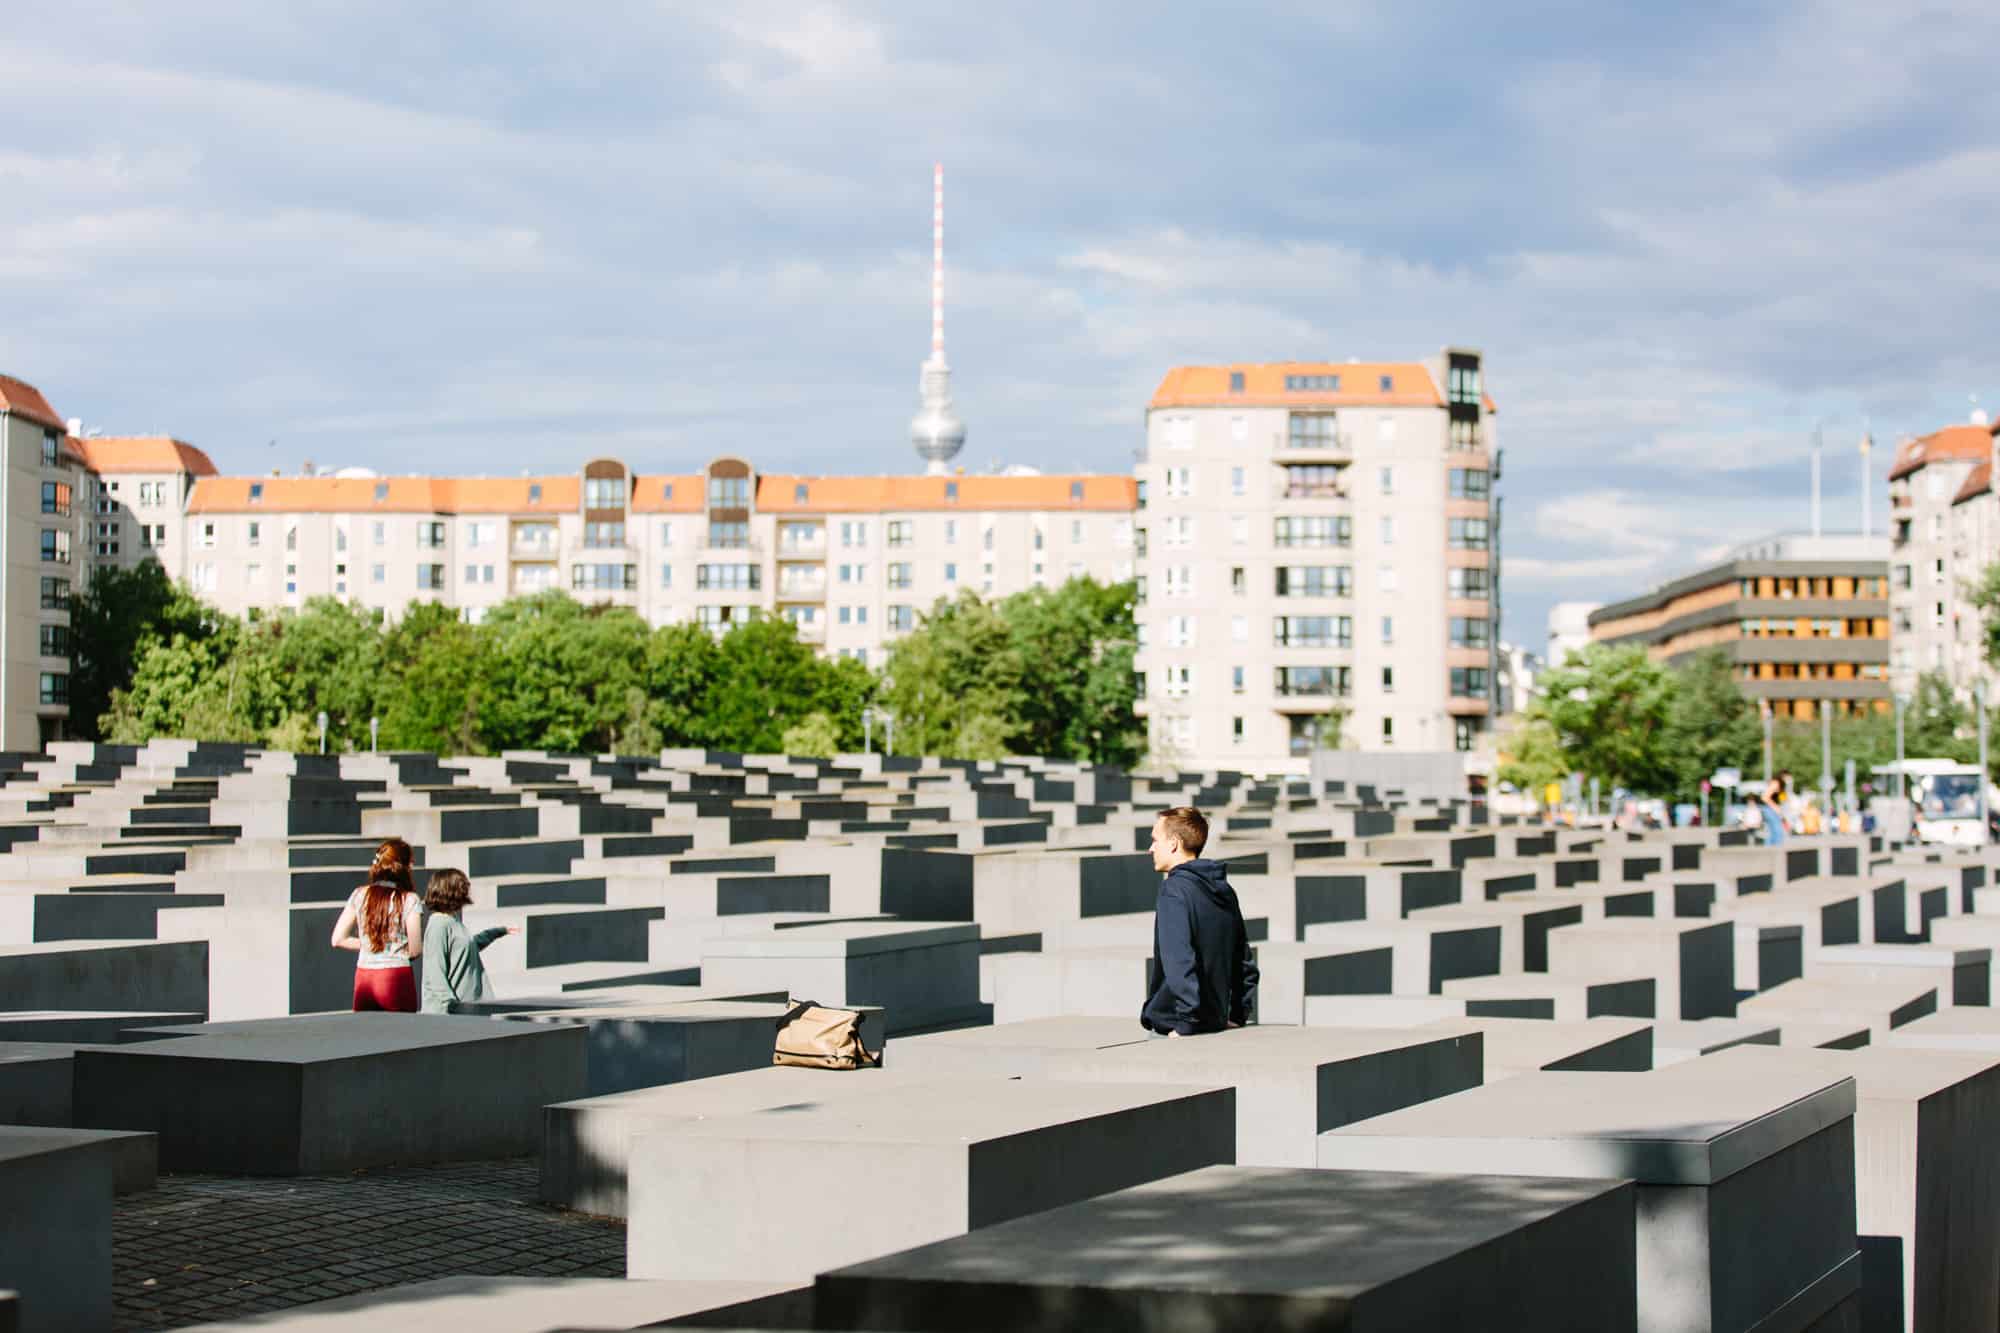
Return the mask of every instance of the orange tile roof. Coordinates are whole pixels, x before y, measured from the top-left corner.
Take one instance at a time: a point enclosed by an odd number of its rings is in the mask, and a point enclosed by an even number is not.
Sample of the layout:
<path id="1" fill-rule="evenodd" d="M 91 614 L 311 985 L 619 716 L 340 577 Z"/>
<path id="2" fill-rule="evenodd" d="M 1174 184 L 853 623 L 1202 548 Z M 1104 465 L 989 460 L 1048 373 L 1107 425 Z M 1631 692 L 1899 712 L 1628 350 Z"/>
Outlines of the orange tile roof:
<path id="1" fill-rule="evenodd" d="M 1133 478 L 1115 475 L 968 476 L 809 477 L 765 474 L 758 476 L 757 510 L 774 514 L 859 513 L 947 510 L 1131 511 L 1136 507 L 1136 483 Z M 1082 483 L 1081 499 L 1072 499 L 1072 484 Z M 956 501 L 947 498 L 947 485 L 956 485 Z M 796 499 L 799 486 L 806 487 L 806 499 Z"/>
<path id="2" fill-rule="evenodd" d="M 1905 441 L 1898 449 L 1889 477 L 1892 481 L 1912 473 L 1933 462 L 1981 461 L 1987 458 L 1992 445 L 1993 428 L 1985 425 L 1967 424 L 1947 427 L 1917 439 Z"/>
<path id="3" fill-rule="evenodd" d="M 0 374 L 0 411 L 11 413 L 58 431 L 64 431 L 67 425 L 37 388 L 15 378 Z"/>
<path id="4" fill-rule="evenodd" d="M 208 477 L 196 482 L 188 501 L 187 512 L 228 513 L 232 512 L 409 513 L 498 513 L 521 514 L 575 512 L 579 501 L 579 479 L 573 475 L 537 478 L 321 477 Z M 530 487 L 540 484 L 539 500 L 530 500 Z M 251 486 L 261 486 L 260 500 L 250 499 Z"/>
<path id="5" fill-rule="evenodd" d="M 1428 368 L 1421 363 L 1287 362 L 1279 363 L 1176 367 L 1168 371 L 1149 404 L 1150 408 L 1209 406 L 1443 406 L 1444 399 Z M 1289 376 L 1338 377 L 1339 389 L 1294 390 L 1284 387 Z M 1239 373 L 1245 377 L 1241 392 L 1230 391 L 1230 377 Z M 1486 413 L 1497 414 L 1497 407 L 1489 396 L 1481 395 Z M 1389 376 L 1390 390 L 1381 390 L 1382 376 Z"/>
<path id="6" fill-rule="evenodd" d="M 662 475 L 635 475 L 629 507 L 633 513 L 698 513 L 704 509 L 705 477 L 701 475 Z M 668 494 L 667 487 L 671 487 L 671 499 Z"/>
<path id="7" fill-rule="evenodd" d="M 68 446 L 88 469 L 101 475 L 125 473 L 187 473 L 197 476 L 214 476 L 218 470 L 207 455 L 197 447 L 169 437 L 68 437 Z"/>

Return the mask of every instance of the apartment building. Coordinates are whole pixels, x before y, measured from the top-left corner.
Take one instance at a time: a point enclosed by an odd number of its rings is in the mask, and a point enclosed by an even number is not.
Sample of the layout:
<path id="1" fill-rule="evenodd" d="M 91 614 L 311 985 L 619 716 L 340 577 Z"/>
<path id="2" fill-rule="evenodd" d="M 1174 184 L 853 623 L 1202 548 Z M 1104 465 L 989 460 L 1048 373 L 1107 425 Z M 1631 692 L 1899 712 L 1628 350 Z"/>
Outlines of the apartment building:
<path id="1" fill-rule="evenodd" d="M 1474 748 L 1492 716 L 1499 613 L 1500 454 L 1477 351 L 1449 347 L 1423 363 L 1277 363 L 1179 367 L 1169 371 L 1149 403 L 1136 535 L 1141 589 L 1138 711 L 1146 718 L 1155 755 L 1188 766 L 1302 772 L 1314 747 L 1426 751 Z"/>
<path id="2" fill-rule="evenodd" d="M 688 620 L 719 629 L 757 612 L 785 616 L 807 642 L 879 666 L 890 641 L 936 601 L 968 589 L 993 598 L 1086 575 L 1108 582 L 1133 577 L 1134 480 L 1119 476 L 823 477 L 759 474 L 746 460 L 721 457 L 696 474 L 639 474 L 617 459 L 591 459 L 575 474 L 517 478 L 381 476 L 355 471 L 323 476 L 218 476 L 205 454 L 175 440 L 97 439 L 76 442 L 94 473 L 90 560 L 126 567 L 150 555 L 205 600 L 235 615 L 259 615 L 327 595 L 395 616 L 414 600 L 450 604 L 473 623 L 508 597 L 560 587 L 583 601 L 628 606 L 656 625 Z"/>
<path id="3" fill-rule="evenodd" d="M 4 576 L 0 578 L 0 751 L 32 750 L 64 734 L 68 716 L 70 643 L 69 601 L 82 561 L 77 494 L 82 475 L 80 461 L 67 443 L 65 422 L 36 388 L 19 380 L 0 375 L 0 531 L 0 546 L 4 546 Z"/>
<path id="4" fill-rule="evenodd" d="M 1941 672 L 1964 694 L 1982 674 L 1991 686 L 1995 679 L 1983 660 L 1983 630 L 1979 614 L 1966 595 L 2000 551 L 1993 543 L 2000 534 L 1989 516 L 1991 457 L 1995 444 L 1993 428 L 1977 417 L 1969 424 L 1952 426 L 1900 445 L 1890 473 L 1890 588 L 1894 665 L 1907 673 Z"/>
<path id="5" fill-rule="evenodd" d="M 1654 659 L 1678 665 L 1702 651 L 1719 648 L 1727 654 L 1744 693 L 1769 702 L 1775 717 L 1811 719 L 1827 708 L 1840 717 L 1890 708 L 1890 620 L 1889 539 L 1877 536 L 1785 534 L 1745 545 L 1723 562 L 1667 582 L 1639 596 L 1603 606 L 1588 616 L 1593 642 L 1643 645 Z"/>

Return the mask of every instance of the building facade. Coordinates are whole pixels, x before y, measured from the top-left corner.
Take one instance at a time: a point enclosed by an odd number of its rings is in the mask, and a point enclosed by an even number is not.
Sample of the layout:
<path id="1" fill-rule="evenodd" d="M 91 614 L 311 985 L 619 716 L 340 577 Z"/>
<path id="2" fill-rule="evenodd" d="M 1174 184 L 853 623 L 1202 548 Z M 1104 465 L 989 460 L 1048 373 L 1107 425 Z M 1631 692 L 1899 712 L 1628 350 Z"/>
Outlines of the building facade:
<path id="1" fill-rule="evenodd" d="M 1677 665 L 1708 649 L 1725 651 L 1744 694 L 1769 703 L 1775 717 L 1810 719 L 1829 708 L 1838 717 L 1890 708 L 1889 540 L 1883 537 L 1783 535 L 1742 547 L 1724 562 L 1661 585 L 1643 595 L 1601 607 L 1588 617 L 1594 643 L 1643 645 L 1654 659 Z"/>
<path id="2" fill-rule="evenodd" d="M 1427 362 L 1266 364 L 1183 367 L 1169 371 L 1149 404 L 1144 454 L 1138 466 L 1139 702 L 1155 756 L 1185 766 L 1301 771 L 1315 747 L 1426 751 L 1474 748 L 1493 714 L 1500 596 L 1498 446 L 1477 352 L 1449 348 Z"/>
<path id="3" fill-rule="evenodd" d="M 1950 427 L 1901 444 L 1890 473 L 1890 586 L 1894 666 L 1903 674 L 1941 672 L 1961 694 L 1969 692 L 1976 678 L 1993 683 L 1991 669 L 1984 663 L 1982 618 L 1967 596 L 1996 554 L 1990 482 L 1993 428 L 1977 419 L 1969 424 Z"/>
<path id="4" fill-rule="evenodd" d="M 30 751 L 64 734 L 68 716 L 70 645 L 69 597 L 86 564 L 80 536 L 82 467 L 67 440 L 65 423 L 36 388 L 19 380 L 0 375 L 0 514 L 0 546 L 4 546 L 4 577 L 0 577 L 0 751 Z"/>

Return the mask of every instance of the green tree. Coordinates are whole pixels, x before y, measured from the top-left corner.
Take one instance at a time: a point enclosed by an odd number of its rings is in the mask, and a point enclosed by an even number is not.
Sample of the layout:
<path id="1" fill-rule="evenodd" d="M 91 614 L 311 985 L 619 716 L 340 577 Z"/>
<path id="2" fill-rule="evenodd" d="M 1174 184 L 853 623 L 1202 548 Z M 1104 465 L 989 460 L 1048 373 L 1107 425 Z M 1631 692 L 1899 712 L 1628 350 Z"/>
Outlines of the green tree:
<path id="1" fill-rule="evenodd" d="M 442 754 L 476 754 L 485 752 L 480 735 L 477 685 L 485 642 L 449 608 L 433 603 L 413 603 L 383 638 L 383 671 L 376 702 L 382 722 L 381 745 L 387 749 L 429 750 Z"/>
<path id="2" fill-rule="evenodd" d="M 638 615 L 627 607 L 583 606 L 558 589 L 504 602 L 490 610 L 478 631 L 484 649 L 475 656 L 479 671 L 472 688 L 478 700 L 479 738 L 490 751 L 519 748 L 598 752 L 610 748 L 627 713 L 629 689 L 641 683 L 648 629 Z"/>
<path id="3" fill-rule="evenodd" d="M 1649 657 L 1642 647 L 1593 644 L 1558 668 L 1548 671 L 1537 684 L 1544 691 L 1528 711 L 1528 719 L 1549 725 L 1567 765 L 1586 779 L 1597 778 L 1605 787 L 1621 787 L 1640 792 L 1665 794 L 1675 791 L 1677 771 L 1669 722 L 1675 684 L 1672 672 Z"/>
<path id="4" fill-rule="evenodd" d="M 1546 784 L 1562 782 L 1572 771 L 1553 726 L 1544 716 L 1525 716 L 1518 719 L 1501 742 L 1501 762 L 1496 777 L 1538 798 Z"/>
<path id="5" fill-rule="evenodd" d="M 169 641 L 144 640 L 130 687 L 116 691 L 100 726 L 105 739 L 118 743 L 141 744 L 159 737 L 261 743 L 288 717 L 284 691 L 270 658 L 247 647 L 242 627 L 233 618 L 219 617 L 214 632 L 197 638 L 177 633 Z"/>
<path id="6" fill-rule="evenodd" d="M 782 739 L 782 750 L 787 755 L 803 757 L 830 758 L 840 752 L 840 738 L 838 729 L 832 719 L 824 712 L 812 712 L 786 729 Z"/>
<path id="7" fill-rule="evenodd" d="M 814 712 L 824 713 L 844 737 L 859 732 L 858 711 L 871 695 L 873 681 L 857 662 L 829 662 L 799 640 L 794 625 L 783 619 L 759 616 L 734 626 L 718 641 L 714 672 L 701 706 L 708 730 L 707 744 L 747 752 L 773 752 L 782 748 L 786 730 Z"/>
<path id="8" fill-rule="evenodd" d="M 1017 742 L 1024 696 L 1021 648 L 1000 608 L 967 590 L 954 601 L 939 600 L 916 628 L 895 642 L 885 666 L 885 702 L 896 719 L 899 751 L 962 758 L 994 758 L 1011 751 Z"/>
<path id="9" fill-rule="evenodd" d="M 329 597 L 314 597 L 297 612 L 284 612 L 249 626 L 246 647 L 267 656 L 284 688 L 286 711 L 313 721 L 321 710 L 327 713 L 329 750 L 362 749 L 368 744 L 370 719 L 376 716 L 384 674 L 383 637 L 375 614 L 358 603 L 345 603 Z M 312 726 L 313 746 L 317 746 L 317 725 Z"/>
<path id="10" fill-rule="evenodd" d="M 214 612 L 169 578 L 157 560 L 148 558 L 134 569 L 99 568 L 86 586 L 72 597 L 70 608 L 72 664 L 70 674 L 70 711 L 73 727 L 85 739 L 99 739 L 100 718 L 112 707 L 113 693 L 131 686 L 143 643 L 150 638 L 168 642 L 177 634 L 197 641 L 212 633 Z"/>
<path id="11" fill-rule="evenodd" d="M 1021 678 L 1016 681 L 1013 744 L 1019 752 L 1104 763 L 1128 764 L 1136 760 L 1145 740 L 1132 711 L 1135 644 L 1132 626 L 1136 586 L 1129 582 L 1107 585 L 1085 578 L 1072 578 L 1054 592 L 1036 588 L 1009 597 L 999 606 L 1015 651 L 1008 665 L 1020 668 Z"/>
<path id="12" fill-rule="evenodd" d="M 1667 714 L 1666 751 L 1676 775 L 1674 792 L 1685 795 L 1699 792 L 1700 784 L 1720 768 L 1739 767 L 1747 773 L 1756 770 L 1761 746 L 1761 722 L 1757 706 L 1738 687 L 1728 654 L 1720 648 L 1704 651 L 1676 670 Z"/>
<path id="13" fill-rule="evenodd" d="M 696 623 L 680 623 L 655 629 L 646 643 L 642 671 L 642 684 L 648 695 L 648 719 L 666 746 L 707 746 L 713 743 L 713 734 L 703 709 L 720 671 L 720 656 L 715 636 Z"/>

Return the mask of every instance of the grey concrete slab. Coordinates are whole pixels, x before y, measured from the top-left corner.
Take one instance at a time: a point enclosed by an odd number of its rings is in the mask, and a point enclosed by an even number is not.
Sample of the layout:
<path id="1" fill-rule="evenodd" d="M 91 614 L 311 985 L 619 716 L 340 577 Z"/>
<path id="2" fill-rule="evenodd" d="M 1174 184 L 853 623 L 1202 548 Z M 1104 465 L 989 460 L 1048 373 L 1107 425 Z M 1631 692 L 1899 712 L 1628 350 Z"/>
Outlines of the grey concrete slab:
<path id="1" fill-rule="evenodd" d="M 1151 1038 L 1133 1015 L 1118 1017 L 1062 1016 L 968 1028 L 897 1038 L 890 1045 L 889 1059 L 898 1073 L 920 1077 L 987 1075 L 1007 1077 L 1043 1077 L 1051 1054 L 1073 1050 L 1099 1050 L 1142 1043 Z"/>
<path id="2" fill-rule="evenodd" d="M 787 989 L 796 997 L 839 1006 L 878 1004 L 888 1013 L 890 1035 L 984 1017 L 978 997 L 980 927 L 973 925 L 902 922 L 844 922 L 738 937 L 708 939 L 702 946 L 701 976 L 704 986 Z"/>
<path id="3" fill-rule="evenodd" d="M 586 1095 L 592 1097 L 764 1067 L 772 1063 L 777 1024 L 792 1007 L 782 1002 L 695 1001 L 650 1005 L 626 1003 L 600 1007 L 568 1006 L 546 1011 L 511 1012 L 498 1016 L 502 1021 L 579 1024 L 587 1030 L 588 1072 Z M 880 1053 L 885 1043 L 884 1014 L 878 1007 L 861 1008 L 861 1039 L 868 1050 Z"/>
<path id="4" fill-rule="evenodd" d="M 1757 1047 L 1738 1047 L 1647 1074 L 1539 1073 L 1518 1077 L 1334 1130 L 1319 1137 L 1321 1167 L 1451 1173 L 1476 1162 L 1487 1173 L 1634 1180 L 1638 1185 L 1638 1328 L 1652 1330 L 1802 1329 L 1859 1290 L 1860 1266 L 1854 1223 L 1854 1081 L 1776 1067 Z"/>
<path id="5" fill-rule="evenodd" d="M 0 1011 L 55 1009 L 208 1012 L 208 944 L 204 941 L 153 943 L 125 941 L 110 943 L 72 941 L 64 943 L 0 947 Z"/>
<path id="6" fill-rule="evenodd" d="M 1634 1328 L 1633 1187 L 1624 1183 L 1261 1169 L 1218 1165 L 824 1274 L 815 1285 L 818 1327 L 837 1329 L 1089 1330 L 1108 1329 L 1339 1329 L 1365 1333 L 1421 1329 L 1498 1328 L 1610 1333 Z"/>
<path id="7" fill-rule="evenodd" d="M 98 1333 L 112 1328 L 112 1211 L 114 1184 L 113 1149 L 102 1136 L 59 1129 L 0 1126 L 0 1251 L 0 1286 L 20 1293 L 17 1316 L 22 1333 Z"/>
<path id="8" fill-rule="evenodd" d="M 1235 1096 L 1230 1089 L 978 1078 L 912 1084 L 818 1105 L 792 1106 L 670 1125 L 635 1136 L 629 1168 L 628 1273 L 641 1278 L 807 1280 L 817 1273 L 1232 1158 L 1235 1140 Z"/>
<path id="9" fill-rule="evenodd" d="M 1261 1024 L 1303 1024 L 1308 996 L 1388 995 L 1393 981 L 1394 949 L 1389 945 L 1350 942 L 1342 939 L 1319 938 L 1306 941 L 1265 941 L 1255 946 L 1255 956 L 1260 974 L 1256 997 L 1256 1019 Z"/>
<path id="10" fill-rule="evenodd" d="M 1501 924 L 1481 922 L 1426 922 L 1416 919 L 1371 920 L 1307 925 L 1304 940 L 1314 943 L 1332 943 L 1351 948 L 1388 948 L 1392 950 L 1391 993 L 1412 995 L 1441 994 L 1446 983 L 1456 978 L 1495 975 L 1502 969 L 1503 935 Z"/>
<path id="11" fill-rule="evenodd" d="M 0 1125 L 68 1127 L 72 1120 L 72 1070 L 73 1044 L 0 1042 Z"/>
<path id="12" fill-rule="evenodd" d="M 1775 1046 L 1781 1041 L 1779 1024 L 1742 1018 L 1713 1018 L 1689 1022 L 1663 1021 L 1654 1024 L 1653 1038 L 1655 1067 L 1663 1067 L 1706 1055 L 1738 1045 L 1751 1044 Z"/>
<path id="13" fill-rule="evenodd" d="M 1445 982 L 1444 996 L 1464 1004 L 1466 1015 L 1573 1021 L 1602 1017 L 1655 1018 L 1659 1011 L 1659 983 L 1650 975 L 1609 975 L 1594 977 L 1558 977 L 1545 973 L 1463 978 Z"/>
<path id="14" fill-rule="evenodd" d="M 789 1067 L 765 1068 L 607 1096 L 554 1103 L 543 1108 L 540 1190 L 544 1202 L 602 1216 L 623 1217 L 628 1213 L 627 1174 L 634 1136 L 685 1122 L 788 1105 L 814 1105 L 927 1081 L 931 1074 L 911 1075 L 892 1068 L 834 1071 Z"/>
<path id="15" fill-rule="evenodd" d="M 1938 1009 L 1938 985 L 1919 972 L 1905 979 L 1864 980 L 1800 978 L 1743 1000 L 1738 1004 L 1738 1017 L 1779 1023 L 1865 1025 L 1876 1040 L 1886 1036 L 1893 1029 Z"/>
<path id="16" fill-rule="evenodd" d="M 1653 1068 L 1653 1027 L 1650 1021 L 1605 1017 L 1574 1021 L 1478 1016 L 1461 1019 L 1443 1019 L 1416 1031 L 1478 1031 L 1482 1040 L 1485 1084 L 1541 1070 L 1616 1072 L 1642 1072 Z"/>
<path id="17" fill-rule="evenodd" d="M 115 1044 L 129 1030 L 201 1022 L 205 1016 L 202 1012 L 107 1012 L 52 1010 L 0 1012 L 0 1042 L 52 1042 L 78 1044 Z"/>
<path id="18" fill-rule="evenodd" d="M 74 1117 L 81 1126 L 158 1132 L 161 1165 L 168 1170 L 278 1175 L 348 1170 L 383 1164 L 435 1162 L 526 1155 L 539 1148 L 543 1105 L 576 1097 L 586 1086 L 586 1031 L 579 1026 L 499 1023 L 479 1018 L 413 1014 L 350 1013 L 207 1026 L 200 1034 L 76 1052 Z"/>
<path id="19" fill-rule="evenodd" d="M 1152 949 L 1149 943 L 1126 946 L 1067 949 L 1058 951 L 1016 952 L 981 957 L 982 974 L 991 979 L 993 1020 L 997 1025 L 1064 1016 L 1127 1017 L 1134 1021 L 1147 998 Z"/>
<path id="20" fill-rule="evenodd" d="M 1739 992 L 1762 992 L 1804 975 L 1806 927 L 1796 924 L 1768 924 L 1751 921 L 1730 920 L 1734 949 L 1734 976 Z"/>
<path id="21" fill-rule="evenodd" d="M 2000 1133 L 2000 1054 L 1872 1047 L 1857 1051 L 1769 1051 L 1761 1056 L 1777 1067 L 1855 1080 L 1856 1205 L 1863 1270 L 1861 1301 L 1866 1326 L 1932 1333 L 1993 1326 L 2000 1313 L 2000 1158 L 1990 1148 Z"/>
<path id="22" fill-rule="evenodd" d="M 1894 981 L 1914 976 L 1934 983 L 1942 1007 L 1985 1007 L 1991 1004 L 1991 949 L 1984 947 L 1953 947 L 1935 941 L 1929 944 L 1896 944 L 1835 946 L 1818 949 L 1807 959 L 1806 975 L 1821 980 Z"/>
<path id="23" fill-rule="evenodd" d="M 712 1317 L 733 1325 L 762 1313 L 810 1315 L 804 1291 L 760 1282 L 684 1282 L 591 1278 L 447 1276 L 328 1299 L 280 1311 L 194 1327 L 195 1333 L 258 1329 L 268 1333 L 369 1333 L 400 1326 L 477 1328 L 480 1333 L 540 1333 L 571 1326 L 605 1330 L 649 1327 L 699 1316 L 705 1326 Z"/>
<path id="24" fill-rule="evenodd" d="M 1076 1080 L 1228 1086 L 1236 1088 L 1236 1161 L 1248 1165 L 1312 1165 L 1316 1135 L 1332 1127 L 1477 1085 L 1482 1075 L 1481 1040 L 1478 1034 L 1269 1026 L 1254 1026 L 1191 1038 L 1157 1038 L 1132 1046 L 1052 1054 L 1045 1066 L 1050 1077 Z"/>
<path id="25" fill-rule="evenodd" d="M 1658 1017 L 1687 1020 L 1735 1015 L 1734 944 L 1732 928 L 1729 923 L 1664 917 L 1648 919 L 1611 920 L 1558 927 L 1548 938 L 1549 975 L 1569 979 L 1651 976 L 1657 980 L 1656 1002 Z"/>

